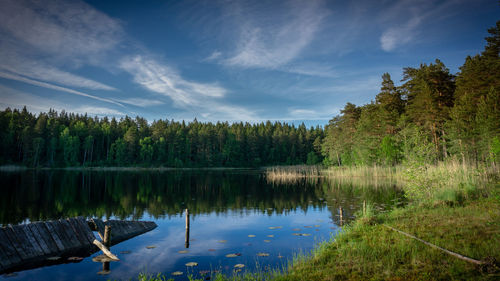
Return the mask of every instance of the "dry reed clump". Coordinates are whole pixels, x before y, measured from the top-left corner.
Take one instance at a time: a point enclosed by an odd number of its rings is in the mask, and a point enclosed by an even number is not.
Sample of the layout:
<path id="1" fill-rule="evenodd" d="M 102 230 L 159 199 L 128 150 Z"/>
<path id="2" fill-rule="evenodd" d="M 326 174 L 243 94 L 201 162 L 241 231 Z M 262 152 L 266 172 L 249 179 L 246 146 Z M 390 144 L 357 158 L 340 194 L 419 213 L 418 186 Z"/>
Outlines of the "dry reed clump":
<path id="1" fill-rule="evenodd" d="M 322 170 L 321 166 L 299 165 L 295 165 L 293 166 L 274 166 L 265 168 L 265 173 L 267 181 L 271 183 L 280 184 L 286 184 L 295 183 L 301 180 L 315 181 L 322 176 Z"/>

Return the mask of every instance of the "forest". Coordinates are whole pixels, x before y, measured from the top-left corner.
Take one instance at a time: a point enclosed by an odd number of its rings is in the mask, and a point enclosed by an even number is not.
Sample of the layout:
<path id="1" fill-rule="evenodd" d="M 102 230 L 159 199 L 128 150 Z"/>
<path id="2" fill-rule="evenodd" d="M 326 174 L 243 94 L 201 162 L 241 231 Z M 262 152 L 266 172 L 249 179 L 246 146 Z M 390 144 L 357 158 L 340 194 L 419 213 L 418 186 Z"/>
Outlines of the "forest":
<path id="1" fill-rule="evenodd" d="M 51 110 L 46 113 L 33 114 L 25 108 L 21 110 L 8 108 L 0 112 L 0 165 L 21 165 L 31 167 L 118 166 L 171 167 L 254 167 L 274 165 L 317 164 L 322 163 L 327 166 L 338 165 L 394 165 L 404 163 L 433 163 L 451 158 L 470 163 L 482 162 L 497 166 L 500 161 L 500 20 L 489 31 L 484 50 L 479 54 L 467 57 L 457 74 L 453 74 L 440 60 L 403 69 L 403 78 L 400 85 L 395 84 L 388 73 L 383 73 L 380 91 L 371 103 L 360 106 L 349 103 L 324 128 L 319 126 L 308 128 L 304 125 L 296 126 L 280 122 L 251 123 L 205 122 L 192 121 L 156 120 L 150 123 L 142 117 L 101 118 Z"/>

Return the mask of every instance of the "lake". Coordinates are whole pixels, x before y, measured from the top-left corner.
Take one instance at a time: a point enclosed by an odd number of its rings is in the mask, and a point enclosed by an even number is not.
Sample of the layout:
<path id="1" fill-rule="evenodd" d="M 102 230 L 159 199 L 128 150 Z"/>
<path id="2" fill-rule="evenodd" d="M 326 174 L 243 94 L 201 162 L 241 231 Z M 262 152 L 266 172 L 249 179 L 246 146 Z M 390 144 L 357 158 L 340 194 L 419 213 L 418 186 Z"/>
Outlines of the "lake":
<path id="1" fill-rule="evenodd" d="M 91 260 L 101 251 L 80 261 L 42 267 L 1 275 L 0 280 L 116 280 L 136 278 L 140 272 L 156 273 L 160 272 L 176 280 L 187 280 L 188 273 L 198 278 L 210 271 L 220 271 L 227 274 L 238 274 L 233 267 L 237 264 L 245 265 L 244 270 L 250 271 L 283 268 L 297 253 L 309 253 L 317 243 L 327 240 L 340 231 L 342 225 L 352 220 L 365 201 L 377 211 L 386 211 L 402 203 L 402 194 L 392 183 L 376 182 L 365 182 L 361 180 L 338 181 L 319 178 L 286 180 L 271 182 L 267 180 L 262 170 L 194 170 L 172 171 L 69 171 L 65 170 L 31 171 L 17 172 L 0 172 L 1 189 L 0 206 L 0 225 L 21 224 L 30 222 L 81 216 L 88 218 L 153 221 L 159 226 L 151 231 L 135 237 L 111 247 L 111 251 L 119 257 L 120 261 L 111 263 L 109 274 L 101 276 L 102 264 Z M 189 238 L 186 244 L 185 212 L 188 208 L 190 221 Z M 196 262 L 198 266 L 186 267 L 188 262 Z M 339 216 L 340 206 L 343 210 L 342 223 Z M 172 276 L 175 271 L 183 272 L 181 276 Z"/>

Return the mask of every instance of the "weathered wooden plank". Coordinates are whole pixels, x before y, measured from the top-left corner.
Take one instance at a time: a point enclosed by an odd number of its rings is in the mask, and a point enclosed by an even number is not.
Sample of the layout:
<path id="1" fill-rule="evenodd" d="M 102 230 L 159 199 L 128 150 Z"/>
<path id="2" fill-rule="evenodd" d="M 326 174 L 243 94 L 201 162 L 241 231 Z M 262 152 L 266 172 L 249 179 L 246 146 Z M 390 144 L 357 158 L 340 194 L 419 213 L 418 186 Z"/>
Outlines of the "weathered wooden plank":
<path id="1" fill-rule="evenodd" d="M 19 255 L 21 259 L 22 260 L 26 259 L 26 253 L 25 253 L 22 245 L 19 240 L 16 236 L 13 230 L 11 225 L 4 227 L 4 230 L 6 235 L 9 239 L 11 243 L 11 245 L 15 248 Z"/>
<path id="2" fill-rule="evenodd" d="M 32 258 L 37 256 L 38 252 L 35 248 L 35 247 L 28 238 L 25 231 L 23 231 L 24 225 L 13 225 L 12 228 L 14 232 L 23 245 L 23 249 L 25 253 L 26 253 L 28 258 Z"/>
<path id="3" fill-rule="evenodd" d="M 47 255 L 51 254 L 51 251 L 45 241 L 45 240 L 39 232 L 38 229 L 34 223 L 30 223 L 32 224 L 28 224 L 27 226 L 30 230 L 33 236 L 40 246 L 43 251 L 45 255 Z"/>
<path id="4" fill-rule="evenodd" d="M 76 236 L 84 247 L 89 247 L 90 245 L 89 241 L 83 233 L 80 226 L 76 220 L 77 219 L 71 218 L 67 220 L 69 221 L 68 222 L 73 229 L 73 232 L 74 230 Z"/>
<path id="5" fill-rule="evenodd" d="M 9 267 L 10 265 L 10 259 L 9 261 L 5 252 L 4 251 L 0 244 L 0 267 L 1 269 L 5 269 Z"/>
<path id="6" fill-rule="evenodd" d="M 72 228 L 66 220 L 62 219 L 60 219 L 59 222 L 62 226 L 68 238 L 71 245 L 71 249 L 75 250 L 81 248 L 81 246 L 82 246 L 80 242 L 76 237 L 74 232 L 72 229 Z"/>
<path id="7" fill-rule="evenodd" d="M 64 228 L 61 223 L 57 220 L 53 220 L 55 221 L 51 221 L 52 225 L 56 231 L 66 251 L 67 251 L 71 250 L 72 246 L 70 242 L 69 238 L 66 234 Z"/>
<path id="8" fill-rule="evenodd" d="M 93 244 L 97 246 L 100 250 L 101 249 L 104 254 L 114 261 L 119 261 L 119 258 L 117 257 L 109 251 L 109 249 L 96 239 L 93 242 Z"/>
<path id="9" fill-rule="evenodd" d="M 92 231 L 83 217 L 78 217 L 77 219 L 76 217 L 76 221 L 80 226 L 80 228 L 81 232 L 89 242 L 89 246 L 93 244 L 93 240 L 95 240 L 95 237 Z"/>
<path id="10" fill-rule="evenodd" d="M 10 241 L 4 232 L 4 228 L 2 226 L 0 229 L 0 246 L 3 250 L 3 252 L 9 265 L 13 265 L 17 264 L 21 262 L 21 259 L 18 253 L 13 246 L 12 246 Z"/>
<path id="11" fill-rule="evenodd" d="M 42 256 L 44 255 L 44 251 L 42 249 L 39 244 L 33 236 L 32 232 L 31 231 L 27 225 L 21 225 L 21 226 L 20 230 L 24 232 L 27 239 L 28 239 L 29 243 L 34 251 L 36 257 L 38 256 Z"/>
<path id="12" fill-rule="evenodd" d="M 54 254 L 58 253 L 59 249 L 58 249 L 57 245 L 50 234 L 48 229 L 46 228 L 45 223 L 41 222 L 37 222 L 33 224 L 37 227 L 39 233 L 47 246 L 49 250 L 51 255 Z"/>
<path id="13" fill-rule="evenodd" d="M 47 222 L 44 223 L 44 224 L 48 231 L 50 235 L 54 241 L 60 251 L 64 251 L 65 249 L 65 247 L 61 240 L 60 236 L 58 234 L 56 229 L 51 221 Z"/>

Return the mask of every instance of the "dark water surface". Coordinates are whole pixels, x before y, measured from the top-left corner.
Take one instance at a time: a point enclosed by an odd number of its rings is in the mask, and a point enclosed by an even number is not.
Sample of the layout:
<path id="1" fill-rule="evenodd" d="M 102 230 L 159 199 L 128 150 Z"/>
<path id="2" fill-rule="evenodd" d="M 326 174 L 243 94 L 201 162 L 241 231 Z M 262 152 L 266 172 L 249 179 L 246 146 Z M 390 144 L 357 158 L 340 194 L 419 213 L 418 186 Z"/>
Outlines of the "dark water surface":
<path id="1" fill-rule="evenodd" d="M 0 277 L 6 280 L 127 280 L 137 277 L 140 272 L 156 273 L 160 272 L 177 280 L 186 280 L 187 273 L 199 278 L 204 272 L 219 270 L 228 274 L 234 274 L 234 264 L 244 264 L 247 271 L 284 267 L 294 254 L 312 251 L 315 244 L 328 239 L 340 230 L 339 207 L 343 208 L 343 223 L 350 222 L 365 201 L 379 211 L 387 210 L 400 203 L 401 193 L 388 183 L 344 182 L 320 179 L 268 182 L 262 172 L 257 170 L 198 170 L 200 171 L 129 172 L 35 171 L 0 173 L 0 225 L 17 224 L 78 216 L 107 219 L 153 220 L 159 225 L 156 229 L 111 247 L 111 251 L 122 260 L 111 264 L 110 275 L 98 275 L 102 265 L 91 260 L 99 252 L 79 262 L 49 266 L 22 271 Z M 189 246 L 185 242 L 185 209 L 189 209 L 190 217 Z M 171 276 L 174 271 L 184 272 L 182 276 Z M 188 262 L 199 263 L 194 267 L 185 267 Z M 229 254 L 239 254 L 235 257 L 225 257 Z M 265 252 L 268 256 L 257 256 Z"/>

